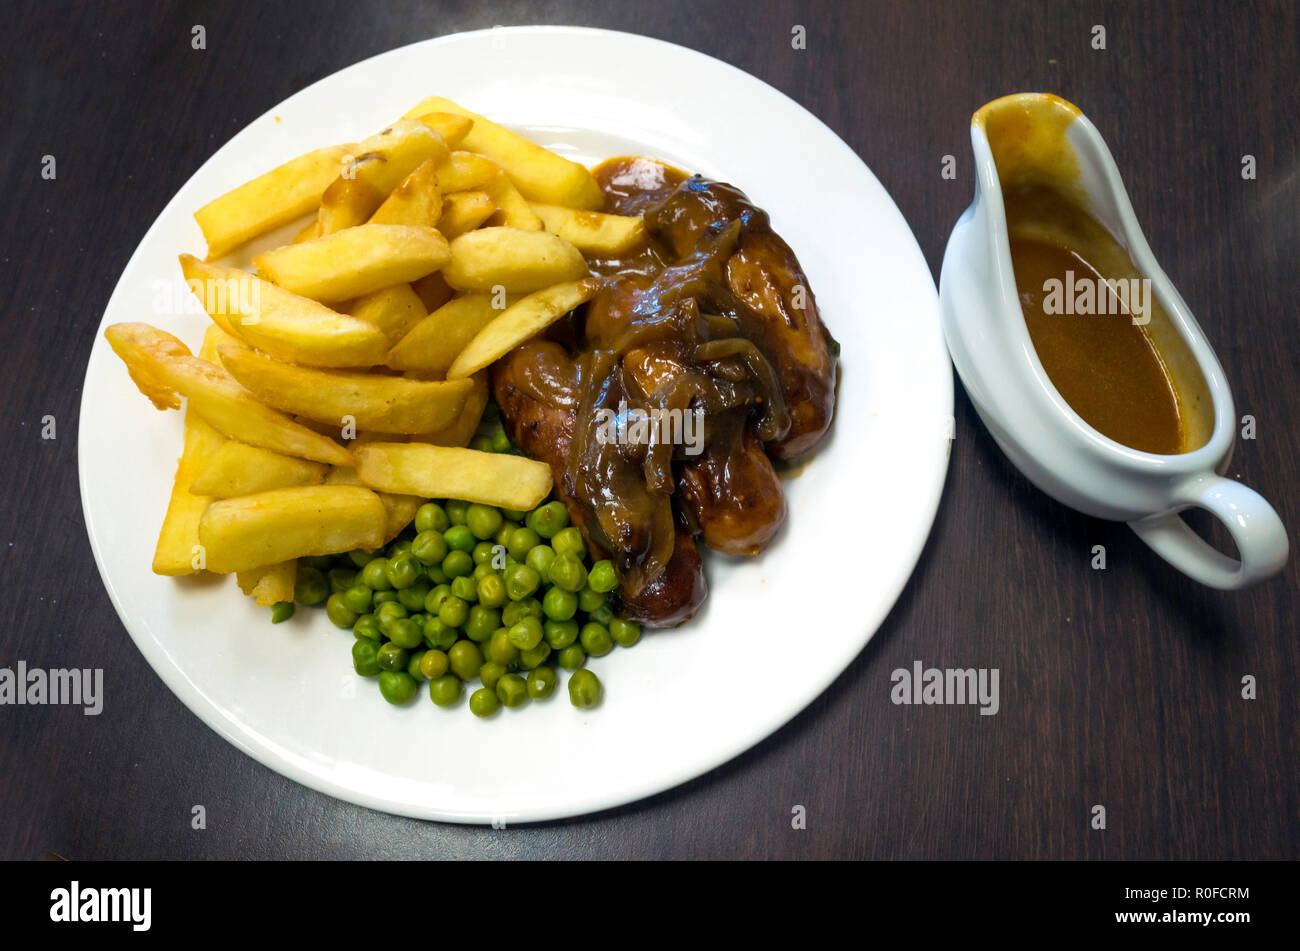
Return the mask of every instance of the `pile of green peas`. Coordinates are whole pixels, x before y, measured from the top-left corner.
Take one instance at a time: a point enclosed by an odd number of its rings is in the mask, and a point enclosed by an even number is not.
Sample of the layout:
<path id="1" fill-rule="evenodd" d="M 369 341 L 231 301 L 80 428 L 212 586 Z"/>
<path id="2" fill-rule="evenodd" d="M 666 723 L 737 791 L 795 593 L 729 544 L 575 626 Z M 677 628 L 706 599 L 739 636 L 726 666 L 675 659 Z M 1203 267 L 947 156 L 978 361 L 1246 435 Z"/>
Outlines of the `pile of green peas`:
<path id="1" fill-rule="evenodd" d="M 294 600 L 302 605 L 323 605 L 333 624 L 353 631 L 352 662 L 358 675 L 377 678 L 380 694 L 393 705 L 407 705 L 425 683 L 433 704 L 447 708 L 460 702 L 467 684 L 480 683 L 470 692 L 468 707 L 477 716 L 490 717 L 500 709 L 548 698 L 557 688 L 560 670 L 569 672 L 568 691 L 572 705 L 587 709 L 600 703 L 603 687 L 594 673 L 584 668 L 588 657 L 602 657 L 616 646 L 632 647 L 642 635 L 639 624 L 616 616 L 609 596 L 619 582 L 610 560 L 590 564 L 585 542 L 560 501 L 549 501 L 526 513 L 456 500 L 427 502 L 418 509 L 413 523 L 384 549 L 300 560 Z"/>

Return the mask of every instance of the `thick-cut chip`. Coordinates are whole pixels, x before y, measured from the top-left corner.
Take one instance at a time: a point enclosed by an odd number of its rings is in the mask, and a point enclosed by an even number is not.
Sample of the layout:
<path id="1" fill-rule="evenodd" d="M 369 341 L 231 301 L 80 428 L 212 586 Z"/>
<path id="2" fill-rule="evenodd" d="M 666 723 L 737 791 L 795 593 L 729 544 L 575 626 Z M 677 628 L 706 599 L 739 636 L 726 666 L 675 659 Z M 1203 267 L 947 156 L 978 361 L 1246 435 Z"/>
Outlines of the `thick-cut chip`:
<path id="1" fill-rule="evenodd" d="M 461 143 L 473 126 L 473 120 L 467 117 L 445 112 L 431 112 L 415 116 L 416 119 L 440 134 L 450 148 L 455 148 Z M 412 118 L 408 112 L 407 118 Z"/>
<path id="2" fill-rule="evenodd" d="M 402 370 L 418 370 L 444 375 L 459 354 L 481 329 L 503 312 L 493 306 L 493 294 L 469 294 L 450 301 L 427 316 L 393 347 L 387 358 L 387 366 Z"/>
<path id="3" fill-rule="evenodd" d="M 291 243 L 297 244 L 319 236 L 320 232 L 320 225 L 318 219 L 313 218 L 296 233 Z"/>
<path id="4" fill-rule="evenodd" d="M 450 245 L 451 259 L 443 269 L 443 276 L 454 289 L 476 291 L 492 291 L 500 285 L 509 294 L 524 294 L 562 282 L 575 280 L 588 274 L 587 264 L 581 253 L 569 241 L 544 231 L 529 231 L 505 227 L 491 227 L 468 232 L 457 237 Z"/>
<path id="5" fill-rule="evenodd" d="M 426 315 L 446 303 L 454 294 L 453 289 L 448 285 L 440 272 L 435 272 L 411 283 L 411 288 L 416 293 L 424 307 Z"/>
<path id="6" fill-rule="evenodd" d="M 488 193 L 481 191 L 464 191 L 447 195 L 444 200 L 443 210 L 437 226 L 439 230 L 449 241 L 484 224 L 497 210 L 497 204 Z"/>
<path id="7" fill-rule="evenodd" d="M 503 176 L 497 183 L 487 185 L 486 189 L 494 199 L 500 210 L 495 215 L 501 220 L 489 222 L 531 231 L 543 230 L 543 221 L 509 179 Z"/>
<path id="8" fill-rule="evenodd" d="M 346 156 L 354 153 L 357 147 L 351 143 L 317 150 L 294 159 L 213 200 L 194 213 L 208 246 L 208 260 L 219 258 L 255 237 L 288 223 L 316 209 L 326 188 L 337 176 Z"/>
<path id="9" fill-rule="evenodd" d="M 397 537 L 413 520 L 417 511 L 425 500 L 416 496 L 377 492 L 387 514 L 383 545 Z M 337 485 L 361 485 L 353 468 L 336 467 L 330 471 L 325 480 L 326 484 Z"/>
<path id="10" fill-rule="evenodd" d="M 392 344 L 398 342 L 430 312 L 410 284 L 401 283 L 369 293 L 354 300 L 347 310 L 350 315 L 378 327 Z"/>
<path id="11" fill-rule="evenodd" d="M 549 465 L 516 455 L 474 451 L 469 449 L 405 443 L 370 443 L 355 447 L 356 473 L 362 483 L 378 490 L 431 498 L 457 499 L 518 510 L 530 510 L 547 497 L 553 485 Z"/>
<path id="12" fill-rule="evenodd" d="M 383 199 L 421 164 L 431 159 L 437 164 L 445 163 L 451 152 L 442 136 L 427 124 L 413 120 L 399 120 L 379 133 L 364 140 L 357 146 L 353 162 L 340 173 L 340 177 L 361 180 L 371 184 Z"/>
<path id="13" fill-rule="evenodd" d="M 441 215 L 443 200 L 434 159 L 429 159 L 420 165 L 397 186 L 371 216 L 370 223 L 435 227 Z"/>
<path id="14" fill-rule="evenodd" d="M 461 144 L 465 149 L 483 154 L 501 165 L 525 197 L 532 201 L 593 210 L 603 207 L 604 195 L 595 179 L 585 167 L 540 147 L 523 136 L 468 110 L 445 98 L 431 97 L 424 100 L 406 115 L 419 115 L 435 111 L 464 115 L 473 120 L 473 126 Z"/>
<path id="15" fill-rule="evenodd" d="M 359 548 L 371 550 L 381 545 L 387 521 L 385 508 L 376 494 L 362 487 L 342 485 L 322 485 L 278 489 L 243 497 L 215 501 L 204 511 L 199 528 L 200 543 L 204 546 L 208 570 L 224 573 L 248 570 L 301 557 L 333 554 Z"/>
<path id="16" fill-rule="evenodd" d="M 243 593 L 252 596 L 259 606 L 268 607 L 280 602 L 293 601 L 298 563 L 295 559 L 284 562 L 238 572 L 236 574 L 237 583 Z"/>
<path id="17" fill-rule="evenodd" d="M 500 166 L 486 157 L 465 151 L 455 151 L 438 169 L 439 182 L 444 193 L 455 193 L 471 190 L 486 192 L 499 210 L 500 223 L 525 230 L 543 230 L 542 221 Z"/>
<path id="18" fill-rule="evenodd" d="M 488 371 L 482 371 L 472 377 L 474 387 L 469 394 L 456 420 L 441 430 L 431 433 L 412 436 L 408 441 L 412 443 L 426 443 L 438 446 L 465 447 L 469 445 L 482 419 L 483 413 L 489 398 Z"/>
<path id="19" fill-rule="evenodd" d="M 339 177 L 327 188 L 322 196 L 314 234 L 303 240 L 331 234 L 366 222 L 384 201 L 384 196 L 369 182 L 359 178 L 345 178 Z"/>
<path id="20" fill-rule="evenodd" d="M 290 292 L 321 301 L 339 301 L 353 298 L 396 283 L 413 281 L 442 267 L 450 258 L 448 243 L 434 228 L 379 224 L 365 224 L 296 244 L 291 244 L 257 256 L 254 260 L 260 274 Z"/>
<path id="21" fill-rule="evenodd" d="M 453 420 L 473 386 L 467 381 L 418 381 L 390 375 L 318 370 L 282 363 L 244 346 L 228 346 L 220 348 L 220 358 L 232 376 L 266 404 L 283 411 L 341 425 L 349 419 L 356 428 L 391 433 L 419 433 L 441 428 Z"/>
<path id="22" fill-rule="evenodd" d="M 485 157 L 468 151 L 458 150 L 450 153 L 449 157 L 437 167 L 437 172 L 440 186 L 446 194 L 470 190 L 484 190 L 504 176 L 504 172 L 499 165 Z"/>
<path id="23" fill-rule="evenodd" d="M 351 465 L 350 453 L 336 443 L 263 405 L 220 367 L 191 355 L 183 343 L 173 336 L 146 324 L 120 323 L 106 328 L 105 335 L 114 351 L 126 364 L 132 378 L 143 393 L 160 409 L 179 406 L 179 396 L 187 397 L 189 408 L 195 410 L 218 431 L 232 438 L 294 456 L 337 465 Z"/>
<path id="24" fill-rule="evenodd" d="M 293 457 L 234 440 L 228 440 L 214 453 L 194 479 L 192 490 L 201 495 L 224 498 L 253 494 L 271 489 L 317 484 L 324 480 L 327 468 L 324 464 Z"/>
<path id="25" fill-rule="evenodd" d="M 560 206 L 533 203 L 530 208 L 540 217 L 546 230 L 567 239 L 584 254 L 590 257 L 614 257 L 626 254 L 644 243 L 647 236 L 643 218 L 639 216 L 625 216 L 565 208 Z"/>
<path id="26" fill-rule="evenodd" d="M 190 289 L 200 298 L 206 312 L 225 331 L 280 359 L 316 366 L 337 367 L 371 366 L 382 363 L 389 345 L 387 339 L 378 328 L 362 320 L 338 313 L 311 299 L 297 295 L 248 273 L 220 265 L 202 262 L 190 255 L 182 254 L 179 261 Z"/>
<path id="27" fill-rule="evenodd" d="M 510 306 L 489 323 L 465 346 L 447 371 L 448 380 L 468 377 L 486 367 L 521 343 L 529 339 L 570 311 L 589 300 L 601 286 L 598 278 L 587 278 L 583 280 L 553 286 L 529 295 Z"/>
<path id="28" fill-rule="evenodd" d="M 155 550 L 152 566 L 154 572 L 161 575 L 176 576 L 192 574 L 204 567 L 203 559 L 195 559 L 200 554 L 198 528 L 201 517 L 211 499 L 191 490 L 194 476 L 203 470 L 211 457 L 227 440 L 191 407 L 186 410 L 184 429 L 184 447 L 179 461 L 172 491 Z"/>

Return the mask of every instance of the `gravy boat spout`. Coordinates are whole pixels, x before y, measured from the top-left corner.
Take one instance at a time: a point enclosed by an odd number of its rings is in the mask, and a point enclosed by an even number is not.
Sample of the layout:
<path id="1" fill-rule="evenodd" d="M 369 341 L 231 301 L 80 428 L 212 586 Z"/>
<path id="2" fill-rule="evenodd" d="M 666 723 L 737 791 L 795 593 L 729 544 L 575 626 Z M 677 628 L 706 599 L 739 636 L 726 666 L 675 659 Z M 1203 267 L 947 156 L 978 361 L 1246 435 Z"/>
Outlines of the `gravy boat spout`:
<path id="1" fill-rule="evenodd" d="M 939 289 L 944 330 L 953 361 L 975 408 L 1000 448 L 1037 487 L 1065 504 L 1096 517 L 1124 521 L 1165 560 L 1197 581 L 1221 589 L 1242 588 L 1279 572 L 1288 558 L 1288 538 L 1278 515 L 1262 496 L 1224 475 L 1232 453 L 1237 425 L 1232 396 L 1222 369 L 1200 326 L 1154 257 L 1139 226 L 1113 158 L 1095 126 L 1073 105 L 1050 94 L 1026 93 L 994 100 L 975 113 L 970 127 L 976 174 L 975 198 L 954 227 L 943 260 Z M 1100 365 L 1094 349 L 1070 350 L 1082 324 L 1054 323 L 1047 303 L 1035 311 L 1036 327 L 1050 327 L 1056 351 L 1049 355 L 1046 336 L 1032 334 L 1028 309 L 1053 298 L 1060 286 L 1018 287 L 1013 243 L 1029 239 L 1054 242 L 1066 249 L 1091 235 L 1105 268 L 1096 269 L 1097 295 L 1079 295 L 1079 304 L 1113 298 L 1130 286 L 1143 300 L 1111 316 L 1086 319 L 1131 321 L 1135 329 L 1122 328 L 1145 349 L 1166 385 L 1161 392 L 1143 392 L 1118 407 L 1139 422 L 1155 419 L 1158 400 L 1168 403 L 1177 443 L 1169 452 L 1138 448 L 1104 428 L 1088 407 L 1089 385 L 1115 404 L 1114 378 L 1089 377 Z M 1200 538 L 1178 514 L 1189 508 L 1205 509 L 1226 525 L 1240 558 L 1228 557 Z M 1075 302 L 1067 283 L 1066 305 Z"/>

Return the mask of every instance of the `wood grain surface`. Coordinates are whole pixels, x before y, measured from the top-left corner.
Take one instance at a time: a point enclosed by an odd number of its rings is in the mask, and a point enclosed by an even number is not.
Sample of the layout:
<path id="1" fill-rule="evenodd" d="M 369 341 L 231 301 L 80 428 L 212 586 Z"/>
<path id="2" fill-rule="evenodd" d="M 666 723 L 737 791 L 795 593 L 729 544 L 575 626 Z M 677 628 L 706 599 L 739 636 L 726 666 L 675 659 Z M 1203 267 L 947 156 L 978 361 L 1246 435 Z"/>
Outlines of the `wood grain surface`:
<path id="1" fill-rule="evenodd" d="M 1297 3 L 960 3 L 466 2 L 437 3 L 132 4 L 24 2 L 9 8 L 0 41 L 3 166 L 0 373 L 0 665 L 103 667 L 111 701 L 97 718 L 70 707 L 0 707 L 0 857 L 95 859 L 164 857 L 1295 858 L 1300 855 L 1300 732 L 1297 727 L 1297 566 L 1257 589 L 1227 595 L 1199 587 L 1165 565 L 1124 527 L 1076 514 L 1034 490 L 998 452 L 960 390 L 948 485 L 930 541 L 907 589 L 868 648 L 812 707 L 756 749 L 684 787 L 599 816 L 496 831 L 398 819 L 337 801 L 280 777 L 227 744 L 184 708 L 143 661 L 113 610 L 89 553 L 77 487 L 77 416 L 86 359 L 107 299 L 132 250 L 173 193 L 231 134 L 301 87 L 372 54 L 428 37 L 500 24 L 573 23 L 639 32 L 697 49 L 750 72 L 805 105 L 853 147 L 896 199 L 937 277 L 947 233 L 973 194 L 967 120 L 980 103 L 1010 91 L 1049 89 L 1079 104 L 1110 143 L 1152 247 L 1216 347 L 1241 413 L 1256 417 L 1257 439 L 1239 441 L 1230 471 L 1270 499 L 1293 532 L 1300 524 L 1296 427 L 1300 412 L 1297 252 L 1300 243 L 1300 116 Z M 913 663 L 1000 669 L 1001 711 L 982 718 L 974 707 L 891 705 L 890 672 Z M 884 545 L 863 506 L 842 538 L 846 558 L 857 544 Z M 724 106 L 703 90 L 682 112 L 702 123 Z M 1092 546 L 1107 547 L 1107 570 L 1090 568 Z M 207 829 L 191 829 L 192 805 L 206 806 Z M 57 179 L 41 179 L 42 156 L 56 156 Z M 193 25 L 206 27 L 207 50 L 191 49 Z M 1091 808 L 1105 806 L 1107 829 L 1090 828 Z M 807 49 L 791 49 L 793 26 L 806 27 Z M 1257 178 L 1242 179 L 1242 156 L 1255 156 Z M 1257 679 L 1257 699 L 1241 698 L 1244 675 Z M 792 829 L 793 806 L 806 807 L 807 829 Z M 940 176 L 944 155 L 956 157 L 956 180 Z M 57 439 L 40 438 L 44 416 L 55 417 Z M 1096 24 L 1106 27 L 1106 50 L 1090 44 Z"/>

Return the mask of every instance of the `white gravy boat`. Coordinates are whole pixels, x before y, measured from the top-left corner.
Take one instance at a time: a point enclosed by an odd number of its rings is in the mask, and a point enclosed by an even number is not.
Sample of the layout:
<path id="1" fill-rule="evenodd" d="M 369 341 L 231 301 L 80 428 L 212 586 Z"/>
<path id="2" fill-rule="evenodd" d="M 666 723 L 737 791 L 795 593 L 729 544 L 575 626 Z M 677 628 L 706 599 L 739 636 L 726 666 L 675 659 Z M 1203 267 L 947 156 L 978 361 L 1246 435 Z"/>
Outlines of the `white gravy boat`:
<path id="1" fill-rule="evenodd" d="M 1219 589 L 1236 589 L 1258 582 L 1280 571 L 1289 556 L 1287 534 L 1275 510 L 1255 491 L 1225 476 L 1238 427 L 1233 400 L 1221 366 L 1197 322 L 1153 256 L 1137 221 L 1113 158 L 1095 126 L 1072 105 L 1051 95 L 1031 93 L 1004 97 L 982 107 L 972 118 L 971 135 L 977 176 L 974 199 L 955 226 L 946 249 L 940 280 L 941 310 L 947 344 L 971 401 L 1000 448 L 1035 485 L 1064 504 L 1096 517 L 1125 521 L 1158 555 L 1195 580 Z M 1166 455 L 1140 451 L 1110 439 L 1084 421 L 1060 395 L 1042 366 L 1021 310 L 1013 268 L 997 155 L 1008 167 L 1004 142 L 990 140 L 1009 129 L 1035 137 L 1035 149 L 1016 153 L 1013 175 L 1024 173 L 1026 154 L 1040 155 L 1051 177 L 1066 169 L 1072 198 L 1103 225 L 1151 284 L 1152 312 L 1146 329 L 1181 392 L 1189 451 Z M 1192 507 L 1206 509 L 1225 525 L 1238 549 L 1239 560 L 1230 558 L 1199 538 L 1178 513 Z"/>

